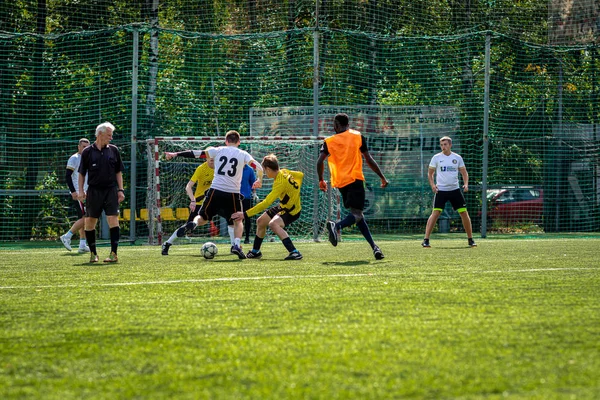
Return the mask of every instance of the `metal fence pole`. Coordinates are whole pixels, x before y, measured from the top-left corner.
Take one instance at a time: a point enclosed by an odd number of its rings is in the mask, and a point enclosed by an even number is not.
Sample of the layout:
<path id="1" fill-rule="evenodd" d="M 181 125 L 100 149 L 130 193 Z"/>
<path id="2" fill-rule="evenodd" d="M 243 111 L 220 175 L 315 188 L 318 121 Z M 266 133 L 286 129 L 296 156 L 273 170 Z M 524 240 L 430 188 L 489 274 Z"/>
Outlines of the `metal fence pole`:
<path id="1" fill-rule="evenodd" d="M 487 179 L 489 156 L 488 152 L 489 150 L 489 114 L 490 92 L 490 70 L 491 36 L 490 32 L 487 31 L 485 45 L 485 79 L 484 94 L 483 145 L 482 176 L 482 189 L 481 196 L 482 200 L 481 219 L 481 237 L 484 238 L 487 236 Z"/>
<path id="2" fill-rule="evenodd" d="M 136 222 L 135 218 L 136 202 L 137 174 L 137 114 L 138 92 L 139 53 L 139 32 L 137 28 L 133 29 L 132 85 L 132 101 L 131 105 L 132 109 L 131 122 L 131 152 L 130 175 L 130 207 L 131 211 L 130 226 L 130 241 L 133 245 L 136 239 Z"/>
<path id="3" fill-rule="evenodd" d="M 320 64 L 319 55 L 319 0 L 315 0 L 315 29 L 313 35 L 313 117 L 313 135 L 316 139 L 319 135 L 319 85 L 319 62 Z M 319 187 L 313 189 L 313 208 L 315 211 L 313 215 L 313 240 L 318 241 L 320 230 L 320 222 L 318 219 L 318 213 L 316 212 L 319 202 Z M 312 173 L 316 176 L 317 174 L 315 165 Z"/>

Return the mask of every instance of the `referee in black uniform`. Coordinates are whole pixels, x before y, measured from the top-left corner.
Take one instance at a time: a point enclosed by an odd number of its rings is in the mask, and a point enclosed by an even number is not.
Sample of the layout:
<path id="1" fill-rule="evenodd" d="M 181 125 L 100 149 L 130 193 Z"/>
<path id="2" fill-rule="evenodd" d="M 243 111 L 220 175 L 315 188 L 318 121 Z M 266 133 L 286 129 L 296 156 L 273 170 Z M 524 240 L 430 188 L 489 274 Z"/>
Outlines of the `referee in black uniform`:
<path id="1" fill-rule="evenodd" d="M 124 166 L 118 148 L 110 143 L 112 139 L 115 128 L 111 123 L 105 122 L 96 127 L 96 141 L 82 152 L 79 170 L 79 197 L 80 201 L 86 200 L 85 234 L 91 254 L 90 262 L 94 263 L 99 261 L 96 249 L 96 238 L 95 229 L 98 219 L 104 210 L 110 230 L 111 254 L 103 261 L 113 263 L 118 261 L 117 252 L 120 235 L 118 216 L 119 212 L 119 204 L 125 199 L 122 173 Z M 88 174 L 88 185 L 87 198 L 83 189 L 84 185 L 84 176 Z"/>

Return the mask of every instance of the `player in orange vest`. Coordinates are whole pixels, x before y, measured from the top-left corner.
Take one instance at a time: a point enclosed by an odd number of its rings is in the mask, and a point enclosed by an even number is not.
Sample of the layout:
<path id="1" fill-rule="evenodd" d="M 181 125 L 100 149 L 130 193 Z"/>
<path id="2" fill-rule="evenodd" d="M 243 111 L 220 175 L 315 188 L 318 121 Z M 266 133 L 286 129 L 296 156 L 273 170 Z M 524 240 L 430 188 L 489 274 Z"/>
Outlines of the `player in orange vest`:
<path id="1" fill-rule="evenodd" d="M 351 212 L 339 222 L 327 221 L 327 227 L 329 235 L 329 240 L 333 246 L 337 246 L 338 240 L 338 230 L 355 224 L 373 249 L 374 257 L 378 260 L 384 259 L 384 255 L 380 248 L 375 244 L 363 214 L 365 195 L 364 177 L 362 169 L 363 156 L 368 166 L 381 178 L 381 188 L 388 187 L 389 182 L 381 171 L 377 163 L 370 154 L 366 142 L 359 131 L 349 129 L 349 118 L 347 114 L 339 113 L 334 118 L 334 129 L 336 134 L 326 139 L 321 148 L 321 153 L 317 162 L 317 171 L 319 179 L 319 186 L 322 191 L 327 191 L 327 183 L 323 180 L 324 162 L 327 158 L 330 174 L 332 187 L 338 188 L 342 196 L 344 207 Z"/>

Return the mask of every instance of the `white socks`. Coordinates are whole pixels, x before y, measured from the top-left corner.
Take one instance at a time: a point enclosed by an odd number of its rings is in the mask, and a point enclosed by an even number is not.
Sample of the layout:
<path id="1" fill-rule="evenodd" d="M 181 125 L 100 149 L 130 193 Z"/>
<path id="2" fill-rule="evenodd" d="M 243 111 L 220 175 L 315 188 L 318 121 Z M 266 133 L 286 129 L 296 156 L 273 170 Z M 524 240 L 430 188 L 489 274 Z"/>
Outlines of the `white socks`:
<path id="1" fill-rule="evenodd" d="M 235 245 L 234 231 L 234 227 L 228 225 L 228 231 L 230 238 L 231 244 L 232 246 Z M 238 244 L 239 246 L 239 242 L 238 240 Z"/>

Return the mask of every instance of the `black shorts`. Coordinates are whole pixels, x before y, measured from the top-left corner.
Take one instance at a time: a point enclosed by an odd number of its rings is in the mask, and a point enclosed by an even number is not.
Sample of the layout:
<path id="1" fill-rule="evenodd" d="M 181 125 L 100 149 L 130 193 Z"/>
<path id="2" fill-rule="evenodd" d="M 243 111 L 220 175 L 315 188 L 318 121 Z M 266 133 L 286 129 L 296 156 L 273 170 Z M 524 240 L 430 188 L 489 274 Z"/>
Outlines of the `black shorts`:
<path id="1" fill-rule="evenodd" d="M 242 205 L 241 194 L 224 192 L 216 189 L 211 188 L 206 192 L 206 196 L 198 213 L 204 220 L 209 221 L 216 215 L 219 215 L 227 220 L 228 225 L 233 225 L 233 221 L 231 217 L 232 214 L 239 211 L 243 211 Z"/>
<path id="2" fill-rule="evenodd" d="M 279 215 L 283 222 L 285 227 L 289 226 L 292 223 L 300 217 L 301 211 L 294 215 L 289 214 L 286 210 L 279 206 L 274 206 L 276 207 L 272 207 L 264 212 L 272 219 L 277 215 Z"/>
<path id="3" fill-rule="evenodd" d="M 434 196 L 433 209 L 436 210 L 443 211 L 445 206 L 446 202 L 450 201 L 454 210 L 461 212 L 466 211 L 466 202 L 460 188 L 452 191 L 440 191 Z"/>
<path id="4" fill-rule="evenodd" d="M 353 208 L 361 211 L 364 209 L 365 197 L 365 192 L 364 181 L 360 180 L 356 180 L 356 181 L 341 188 L 339 190 L 342 196 L 344 208 L 348 209 Z"/>
<path id="5" fill-rule="evenodd" d="M 86 198 L 86 216 L 93 218 L 100 218 L 103 210 L 107 216 L 115 216 L 119 215 L 118 188 L 115 186 L 110 188 L 99 188 L 89 187 Z"/>
<path id="6" fill-rule="evenodd" d="M 84 217 L 86 212 L 84 204 L 81 201 L 77 200 L 72 200 L 71 203 L 71 207 L 77 215 L 77 219 L 80 219 Z"/>
<path id="7" fill-rule="evenodd" d="M 188 218 L 187 222 L 189 222 L 193 221 L 196 216 L 198 215 L 201 208 L 202 203 L 205 197 L 204 195 L 203 195 L 196 198 L 196 205 L 194 209 L 190 214 Z"/>

